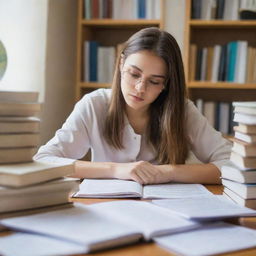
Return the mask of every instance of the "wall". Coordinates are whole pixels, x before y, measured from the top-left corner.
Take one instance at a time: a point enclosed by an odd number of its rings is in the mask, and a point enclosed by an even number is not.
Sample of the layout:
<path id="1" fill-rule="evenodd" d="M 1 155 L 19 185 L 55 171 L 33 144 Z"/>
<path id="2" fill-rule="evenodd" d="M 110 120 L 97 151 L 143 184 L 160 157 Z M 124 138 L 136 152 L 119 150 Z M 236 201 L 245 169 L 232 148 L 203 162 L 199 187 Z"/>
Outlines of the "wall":
<path id="1" fill-rule="evenodd" d="M 6 72 L 3 78 L 0 82 L 0 90 L 36 91 L 40 91 L 40 101 L 43 102 L 43 108 L 41 116 L 42 121 L 41 126 L 41 143 L 43 144 L 53 136 L 55 131 L 59 128 L 73 108 L 74 100 L 75 72 L 76 34 L 77 1 L 71 0 L 0 0 L 0 38 L 5 45 L 8 56 L 8 64 Z"/>
<path id="2" fill-rule="evenodd" d="M 41 100 L 44 96 L 45 70 L 45 51 L 46 41 L 47 9 L 47 1 L 43 0 L 27 0 L 25 5 L 24 1 L 14 0 L 0 0 L 0 37 L 6 48 L 8 57 L 8 61 L 6 73 L 0 83 L 0 90 L 17 90 L 24 91 L 29 90 L 36 91 L 40 90 Z"/>
<path id="3" fill-rule="evenodd" d="M 41 126 L 42 134 L 42 143 L 44 143 L 52 137 L 57 129 L 61 127 L 62 124 L 71 111 L 72 111 L 75 99 L 75 67 L 76 39 L 77 5 L 77 1 L 71 0 L 49 0 L 48 13 L 47 36 L 46 53 L 45 89 L 45 101 L 43 111 L 43 121 Z"/>

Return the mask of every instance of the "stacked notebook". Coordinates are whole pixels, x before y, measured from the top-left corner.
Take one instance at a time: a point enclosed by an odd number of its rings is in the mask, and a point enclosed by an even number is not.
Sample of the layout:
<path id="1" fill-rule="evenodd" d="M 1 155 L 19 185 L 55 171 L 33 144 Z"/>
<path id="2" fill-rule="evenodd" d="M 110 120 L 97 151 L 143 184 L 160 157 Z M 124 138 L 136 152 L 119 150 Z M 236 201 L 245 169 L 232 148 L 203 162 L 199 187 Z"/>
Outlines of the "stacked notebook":
<path id="1" fill-rule="evenodd" d="M 10 163 L 25 162 L 32 161 L 32 158 L 36 151 L 36 149 L 40 142 L 39 130 L 40 120 L 36 116 L 40 113 L 41 105 L 38 101 L 38 92 L 29 92 L 7 91 L 0 91 L 0 164 L 5 163 Z"/>
<path id="2" fill-rule="evenodd" d="M 233 102 L 234 110 L 234 121 L 238 122 L 238 126 L 234 127 L 235 134 L 233 140 L 233 146 L 230 159 L 231 163 L 228 165 L 222 167 L 222 182 L 225 187 L 224 190 L 225 195 L 229 196 L 233 200 L 241 205 L 256 209 L 256 102 Z"/>

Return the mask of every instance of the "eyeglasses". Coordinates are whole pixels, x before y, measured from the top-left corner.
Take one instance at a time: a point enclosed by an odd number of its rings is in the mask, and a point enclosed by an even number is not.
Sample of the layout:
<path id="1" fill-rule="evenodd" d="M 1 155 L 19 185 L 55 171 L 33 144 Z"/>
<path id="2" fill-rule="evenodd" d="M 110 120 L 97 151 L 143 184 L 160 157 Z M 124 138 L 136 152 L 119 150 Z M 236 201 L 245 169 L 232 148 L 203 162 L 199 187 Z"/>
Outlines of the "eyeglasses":
<path id="1" fill-rule="evenodd" d="M 121 74 L 122 74 L 122 77 L 127 84 L 132 85 L 136 85 L 142 82 L 143 80 L 143 78 L 141 74 L 136 71 L 134 71 L 129 69 L 127 70 L 123 70 Z M 160 88 L 162 89 L 165 85 L 165 80 L 162 78 L 154 77 L 150 77 L 144 80 L 145 82 L 146 88 Z"/>

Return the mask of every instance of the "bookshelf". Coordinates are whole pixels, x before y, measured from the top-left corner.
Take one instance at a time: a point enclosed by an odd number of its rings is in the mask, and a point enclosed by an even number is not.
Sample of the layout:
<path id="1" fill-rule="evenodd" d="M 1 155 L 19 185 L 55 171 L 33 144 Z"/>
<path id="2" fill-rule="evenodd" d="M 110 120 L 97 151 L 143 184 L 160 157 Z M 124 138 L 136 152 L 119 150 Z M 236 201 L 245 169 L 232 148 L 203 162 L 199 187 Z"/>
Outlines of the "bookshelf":
<path id="1" fill-rule="evenodd" d="M 225 101 L 229 102 L 234 101 L 247 101 L 256 99 L 256 83 L 241 83 L 221 81 L 214 82 L 208 81 L 197 81 L 190 78 L 191 66 L 191 45 L 194 44 L 198 47 L 213 47 L 217 44 L 221 45 L 226 44 L 232 41 L 244 40 L 247 41 L 249 46 L 256 47 L 256 20 L 219 20 L 211 19 L 213 20 L 191 19 L 192 0 L 186 0 L 186 13 L 184 43 L 184 62 L 187 86 L 190 97 L 193 100 L 200 98 L 207 100 L 218 101 Z"/>
<path id="2" fill-rule="evenodd" d="M 112 85 L 109 83 L 105 83 L 91 82 L 85 81 L 84 77 L 85 63 L 84 42 L 91 40 L 97 41 L 101 46 L 113 46 L 115 47 L 119 44 L 125 41 L 133 34 L 137 31 L 143 28 L 155 26 L 160 28 L 164 28 L 164 20 L 163 16 L 164 10 L 164 0 L 159 0 L 160 14 L 160 19 L 106 19 L 99 18 L 85 19 L 85 0 L 78 0 L 78 9 L 77 32 L 77 43 L 76 84 L 76 100 L 79 100 L 84 94 L 89 92 L 98 88 L 107 88 Z"/>

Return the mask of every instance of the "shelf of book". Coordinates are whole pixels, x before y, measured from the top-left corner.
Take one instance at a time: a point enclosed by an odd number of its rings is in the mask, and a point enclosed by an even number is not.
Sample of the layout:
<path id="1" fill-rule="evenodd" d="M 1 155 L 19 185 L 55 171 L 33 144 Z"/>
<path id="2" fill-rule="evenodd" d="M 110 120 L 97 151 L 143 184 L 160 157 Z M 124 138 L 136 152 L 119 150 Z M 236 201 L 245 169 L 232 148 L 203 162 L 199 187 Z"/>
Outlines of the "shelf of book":
<path id="1" fill-rule="evenodd" d="M 144 6 L 144 12 L 145 18 L 141 18 L 140 13 L 134 13 L 134 8 L 121 9 L 116 11 L 121 2 L 115 2 L 118 6 L 112 5 L 112 18 L 106 17 L 102 17 L 102 13 L 106 11 L 106 6 L 103 6 L 108 2 L 99 1 L 99 6 L 95 7 L 95 1 L 90 1 L 78 0 L 77 40 L 76 85 L 76 100 L 78 100 L 86 93 L 98 88 L 109 88 L 112 78 L 116 55 L 118 51 L 118 47 L 137 31 L 143 28 L 155 26 L 160 28 L 164 28 L 164 20 L 163 16 L 164 10 L 164 0 L 157 1 L 153 1 L 149 4 Z M 131 10 L 133 10 L 133 18 L 127 18 L 126 13 Z M 122 4 L 126 4 L 130 2 L 130 4 L 138 4 L 134 1 L 123 1 Z M 91 2 L 90 10 L 86 9 L 88 2 Z M 98 16 L 94 15 L 95 8 L 98 8 Z M 123 10 L 127 11 L 120 18 L 120 15 Z M 151 11 L 147 11 L 147 6 L 151 6 Z M 90 53 L 93 47 L 94 49 L 94 54 Z M 92 65 L 90 55 L 94 60 Z M 105 72 L 98 72 L 101 68 Z M 117 12 L 118 18 L 114 16 Z M 154 8 L 155 5 L 159 8 Z M 152 9 L 152 3 L 154 3 Z"/>

